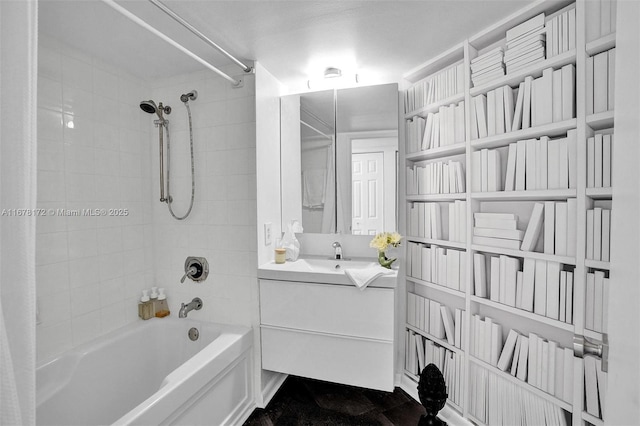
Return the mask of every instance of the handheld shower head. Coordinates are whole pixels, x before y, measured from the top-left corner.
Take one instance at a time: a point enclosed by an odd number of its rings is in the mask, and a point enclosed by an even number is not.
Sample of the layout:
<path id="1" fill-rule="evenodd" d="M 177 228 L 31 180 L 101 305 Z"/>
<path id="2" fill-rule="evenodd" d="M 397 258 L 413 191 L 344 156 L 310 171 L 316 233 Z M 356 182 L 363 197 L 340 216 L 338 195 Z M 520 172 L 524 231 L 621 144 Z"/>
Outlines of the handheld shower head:
<path id="1" fill-rule="evenodd" d="M 180 100 L 184 103 L 188 102 L 189 100 L 193 100 L 197 99 L 198 92 L 195 90 L 192 91 L 188 93 L 180 95 Z"/>
<path id="2" fill-rule="evenodd" d="M 147 100 L 149 101 L 144 101 L 140 102 L 140 108 L 145 112 L 150 114 L 157 113 L 157 107 L 154 101 L 152 100 Z"/>
<path id="3" fill-rule="evenodd" d="M 151 114 L 156 113 L 161 121 L 164 119 L 162 113 L 171 114 L 171 106 L 163 106 L 161 101 L 158 107 L 152 99 L 147 101 L 142 101 L 140 104 L 140 108 L 145 112 Z"/>

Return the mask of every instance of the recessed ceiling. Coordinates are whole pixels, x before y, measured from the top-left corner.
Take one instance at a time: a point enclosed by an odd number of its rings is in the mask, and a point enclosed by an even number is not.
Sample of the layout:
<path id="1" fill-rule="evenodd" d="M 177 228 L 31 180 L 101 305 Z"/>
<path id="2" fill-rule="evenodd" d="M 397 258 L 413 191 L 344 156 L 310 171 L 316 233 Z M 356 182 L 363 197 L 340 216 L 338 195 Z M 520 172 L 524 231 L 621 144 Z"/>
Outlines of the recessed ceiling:
<path id="1" fill-rule="evenodd" d="M 356 72 L 364 83 L 398 82 L 405 72 L 531 2 L 517 0 L 395 1 L 241 1 L 165 0 L 165 4 L 214 41 L 241 60 L 257 60 L 292 92 L 302 91 L 308 79 L 320 74 L 329 66 L 341 68 L 343 72 Z M 40 37 L 51 37 L 141 77 L 155 78 L 170 76 L 203 69 L 202 65 L 119 14 L 101 1 L 39 0 Z M 128 0 L 117 2 L 215 66 L 229 65 L 230 61 L 183 28 L 146 0 Z M 243 73 L 238 67 L 236 75 Z"/>

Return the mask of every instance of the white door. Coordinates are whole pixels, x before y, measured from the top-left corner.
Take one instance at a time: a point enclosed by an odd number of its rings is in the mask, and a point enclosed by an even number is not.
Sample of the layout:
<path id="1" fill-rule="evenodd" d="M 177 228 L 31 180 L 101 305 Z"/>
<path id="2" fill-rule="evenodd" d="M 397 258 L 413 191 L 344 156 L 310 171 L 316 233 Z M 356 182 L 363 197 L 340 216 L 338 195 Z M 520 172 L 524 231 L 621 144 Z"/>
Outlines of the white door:
<path id="1" fill-rule="evenodd" d="M 360 153 L 352 155 L 352 235 L 373 235 L 384 230 L 383 215 L 383 189 L 384 185 L 383 158 L 383 153 L 378 152 L 374 153 Z"/>

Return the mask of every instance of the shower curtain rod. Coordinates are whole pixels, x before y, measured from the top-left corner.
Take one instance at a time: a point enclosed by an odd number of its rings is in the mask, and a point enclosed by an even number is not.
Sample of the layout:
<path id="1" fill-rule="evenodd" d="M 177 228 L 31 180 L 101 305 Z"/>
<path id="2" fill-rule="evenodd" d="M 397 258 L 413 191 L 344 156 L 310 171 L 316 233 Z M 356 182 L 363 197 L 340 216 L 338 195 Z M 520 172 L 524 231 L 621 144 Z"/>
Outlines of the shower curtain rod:
<path id="1" fill-rule="evenodd" d="M 193 26 L 165 5 L 158 0 L 147 0 L 169 16 L 203 41 L 223 54 L 237 65 L 242 68 L 244 72 L 249 73 L 253 71 L 252 67 L 248 66 L 237 59 Z"/>
<path id="2" fill-rule="evenodd" d="M 230 82 L 231 82 L 234 87 L 240 87 L 242 83 L 242 80 L 237 80 L 223 72 L 211 64 L 189 50 L 166 35 L 147 23 L 136 15 L 125 8 L 119 5 L 113 0 L 102 0 L 102 2 L 106 4 L 127 18 L 165 41 L 184 53 Z"/>

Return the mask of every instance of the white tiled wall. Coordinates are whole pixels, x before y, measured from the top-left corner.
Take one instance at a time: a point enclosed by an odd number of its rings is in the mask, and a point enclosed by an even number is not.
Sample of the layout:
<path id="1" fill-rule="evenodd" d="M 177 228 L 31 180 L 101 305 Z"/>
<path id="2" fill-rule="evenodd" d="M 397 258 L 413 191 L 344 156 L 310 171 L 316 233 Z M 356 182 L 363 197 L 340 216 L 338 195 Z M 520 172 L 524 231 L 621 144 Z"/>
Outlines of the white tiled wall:
<path id="1" fill-rule="evenodd" d="M 256 286 L 256 209 L 255 86 L 253 75 L 244 76 L 244 88 L 234 89 L 227 82 L 207 71 L 154 81 L 144 81 L 42 36 L 39 47 L 38 172 L 38 207 L 44 209 L 66 209 L 127 208 L 130 214 L 125 217 L 84 217 L 45 216 L 37 220 L 37 287 L 41 321 L 37 329 L 37 351 L 40 360 L 133 321 L 137 321 L 137 301 L 141 289 L 156 285 L 166 288 L 172 315 L 177 315 L 180 304 L 198 296 L 204 300 L 204 309 L 189 314 L 192 318 L 249 325 L 258 302 L 251 286 Z M 141 100 L 152 99 L 174 108 L 169 118 L 171 131 L 171 184 L 176 214 L 181 216 L 187 210 L 191 191 L 189 137 L 186 110 L 179 99 L 180 94 L 193 90 L 198 90 L 199 98 L 191 103 L 193 117 L 196 179 L 196 199 L 191 215 L 181 222 L 170 217 L 166 204 L 159 202 L 158 164 L 158 132 L 153 124 L 154 116 L 143 113 L 138 106 Z M 185 258 L 190 255 L 207 257 L 212 272 L 204 283 L 180 283 Z M 234 66 L 225 72 L 239 73 Z"/>
<path id="2" fill-rule="evenodd" d="M 171 175 L 174 212 L 181 217 L 188 208 L 191 190 L 188 122 L 186 110 L 179 98 L 182 93 L 196 89 L 199 97 L 190 103 L 193 119 L 196 185 L 196 199 L 190 216 L 181 222 L 171 218 L 167 206 L 156 201 L 159 197 L 159 185 L 154 182 L 152 189 L 155 241 L 155 266 L 157 284 L 167 289 L 172 315 L 177 313 L 181 302 L 187 302 L 197 296 L 203 300 L 203 310 L 188 313 L 191 318 L 251 326 L 252 310 L 257 304 L 251 288 L 256 285 L 257 248 L 256 243 L 256 173 L 255 84 L 254 75 L 243 76 L 244 87 L 235 89 L 227 82 L 208 70 L 153 82 L 151 97 L 173 107 L 169 118 L 171 131 Z M 187 279 L 182 285 L 179 281 L 184 272 L 184 263 L 187 256 L 198 256 L 208 258 L 210 269 L 209 278 L 200 284 Z M 157 135 L 154 131 L 151 139 L 154 146 L 152 168 L 158 164 Z M 237 66 L 224 70 L 230 74 L 238 73 Z"/>
<path id="3" fill-rule="evenodd" d="M 39 48 L 38 124 L 38 207 L 48 214 L 37 219 L 37 296 L 41 322 L 37 329 L 37 351 L 39 360 L 64 350 L 137 319 L 136 298 L 139 290 L 152 282 L 152 268 L 151 165 L 149 143 L 149 127 L 141 125 L 144 118 L 138 113 L 137 104 L 145 92 L 146 83 L 83 54 L 42 37 Z M 57 213 L 51 216 L 50 209 L 124 209 L 129 209 L 129 216 L 66 216 Z"/>

